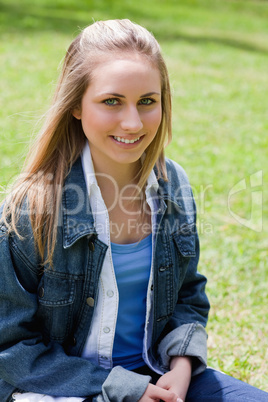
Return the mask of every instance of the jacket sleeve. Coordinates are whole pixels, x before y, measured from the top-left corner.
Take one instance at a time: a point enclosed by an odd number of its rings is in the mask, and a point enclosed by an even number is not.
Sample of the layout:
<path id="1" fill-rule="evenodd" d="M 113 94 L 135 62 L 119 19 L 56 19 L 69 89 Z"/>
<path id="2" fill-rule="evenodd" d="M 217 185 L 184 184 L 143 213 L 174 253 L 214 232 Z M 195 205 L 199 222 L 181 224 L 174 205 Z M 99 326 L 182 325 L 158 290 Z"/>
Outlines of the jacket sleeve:
<path id="1" fill-rule="evenodd" d="M 10 395 L 16 390 L 56 396 L 75 397 L 85 397 L 103 394 L 105 401 L 110 400 L 110 393 L 118 393 L 120 400 L 134 400 L 131 396 L 142 396 L 151 378 L 135 374 L 135 387 L 129 387 L 125 385 L 133 383 L 133 376 L 126 369 L 120 374 L 118 368 L 107 370 L 80 357 L 67 355 L 62 345 L 56 342 L 44 343 L 35 321 L 35 317 L 38 307 L 38 300 L 34 285 L 38 278 L 33 268 L 33 260 L 18 252 L 13 244 L 11 253 L 9 237 L 2 228 L 0 234 L 0 310 L 1 317 L 0 324 L 0 391 L 1 401 L 10 401 Z M 17 251 L 20 255 L 21 261 L 19 272 L 13 261 Z M 22 275 L 26 276 L 31 284 L 27 289 L 22 284 Z M 124 377 L 124 387 L 121 384 Z M 127 395 L 128 399 L 124 399 Z"/>
<path id="2" fill-rule="evenodd" d="M 164 371 L 169 369 L 170 358 L 174 356 L 189 356 L 193 357 L 193 366 L 192 375 L 200 374 L 206 368 L 207 358 L 207 336 L 205 328 L 207 322 L 210 305 L 205 292 L 206 278 L 201 274 L 197 270 L 199 259 L 199 240 L 196 228 L 196 207 L 191 188 L 184 170 L 175 163 L 176 177 L 173 178 L 172 183 L 176 183 L 177 188 L 181 189 L 178 196 L 180 205 L 183 210 L 183 218 L 179 217 L 178 222 L 184 219 L 181 231 L 173 236 L 173 240 L 176 244 L 177 264 L 175 264 L 175 269 L 179 269 L 181 278 L 176 297 L 177 301 L 171 317 L 163 330 L 157 350 L 160 364 Z"/>
<path id="3" fill-rule="evenodd" d="M 158 346 L 158 354 L 160 358 L 161 364 L 165 371 L 169 369 L 170 358 L 174 356 L 189 356 L 193 357 L 193 366 L 192 375 L 198 374 L 205 370 L 207 362 L 207 334 L 205 328 L 207 321 L 209 309 L 209 303 L 205 291 L 206 278 L 197 271 L 198 256 L 191 258 L 186 272 L 181 289 L 179 291 L 178 300 L 173 313 L 164 331 L 165 335 L 160 342 Z"/>

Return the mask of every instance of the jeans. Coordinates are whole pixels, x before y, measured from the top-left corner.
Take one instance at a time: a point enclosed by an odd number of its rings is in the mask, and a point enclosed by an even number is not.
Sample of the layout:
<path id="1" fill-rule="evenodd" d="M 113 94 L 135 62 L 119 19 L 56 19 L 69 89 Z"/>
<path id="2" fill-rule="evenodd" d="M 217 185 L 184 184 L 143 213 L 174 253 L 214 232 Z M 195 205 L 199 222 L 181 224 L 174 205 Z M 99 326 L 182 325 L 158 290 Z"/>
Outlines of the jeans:
<path id="1" fill-rule="evenodd" d="M 219 401 L 226 402 L 246 401 L 257 402 L 268 402 L 268 393 L 260 390 L 252 386 L 218 371 L 208 368 L 203 373 L 192 378 L 185 402 L 210 402 Z"/>
<path id="2" fill-rule="evenodd" d="M 241 401 L 245 402 L 249 401 L 254 402 L 268 402 L 268 393 L 258 389 L 250 385 L 211 368 L 207 368 L 204 372 L 193 377 L 190 384 L 185 402 L 232 402 Z M 154 373 L 145 366 L 134 371 L 143 374 L 151 375 L 153 383 L 156 383 L 159 377 L 160 376 Z"/>

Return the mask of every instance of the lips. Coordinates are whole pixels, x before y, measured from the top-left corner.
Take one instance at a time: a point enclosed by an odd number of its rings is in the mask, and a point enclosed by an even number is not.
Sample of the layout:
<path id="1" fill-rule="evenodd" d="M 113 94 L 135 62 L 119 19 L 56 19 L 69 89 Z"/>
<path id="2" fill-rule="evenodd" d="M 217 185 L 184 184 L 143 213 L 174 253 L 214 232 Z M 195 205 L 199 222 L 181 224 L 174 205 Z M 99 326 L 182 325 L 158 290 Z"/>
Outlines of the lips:
<path id="1" fill-rule="evenodd" d="M 119 142 L 127 144 L 132 144 L 140 140 L 141 137 L 138 137 L 134 139 L 129 140 L 131 139 L 122 138 L 124 137 L 113 136 L 114 139 Z"/>

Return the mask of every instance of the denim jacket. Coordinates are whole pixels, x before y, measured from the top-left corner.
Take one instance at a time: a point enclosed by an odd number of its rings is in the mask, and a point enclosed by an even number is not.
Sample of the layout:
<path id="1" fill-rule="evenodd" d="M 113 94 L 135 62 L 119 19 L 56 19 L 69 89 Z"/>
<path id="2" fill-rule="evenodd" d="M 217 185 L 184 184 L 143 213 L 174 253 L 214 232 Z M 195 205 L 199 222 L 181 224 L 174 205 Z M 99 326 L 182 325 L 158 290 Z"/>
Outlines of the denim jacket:
<path id="1" fill-rule="evenodd" d="M 107 247 L 98 238 L 90 208 L 80 157 L 74 164 L 65 182 L 55 250 L 53 258 L 53 269 L 43 267 L 33 241 L 33 236 L 25 201 L 18 224 L 19 237 L 15 234 L 7 235 L 6 228 L 2 223 L 0 230 L 0 309 L 1 313 L 0 328 L 0 401 L 7 402 L 12 400 L 12 393 L 18 390 L 58 396 L 80 396 L 95 401 L 138 401 L 148 385 L 150 377 L 137 374 L 118 366 L 109 371 L 81 357 L 90 327 L 97 295 L 98 281 Z M 185 173 L 181 167 L 167 159 L 168 183 L 160 178 L 158 194 L 160 208 L 157 214 L 156 238 L 153 253 L 154 262 L 153 285 L 153 312 L 152 335 L 148 354 L 153 366 L 164 372 L 169 371 L 169 361 L 172 356 L 193 356 L 193 375 L 203 372 L 206 365 L 206 333 L 204 328 L 208 317 L 209 303 L 205 294 L 206 278 L 198 273 L 199 243 L 196 228 L 196 211 L 191 189 Z"/>

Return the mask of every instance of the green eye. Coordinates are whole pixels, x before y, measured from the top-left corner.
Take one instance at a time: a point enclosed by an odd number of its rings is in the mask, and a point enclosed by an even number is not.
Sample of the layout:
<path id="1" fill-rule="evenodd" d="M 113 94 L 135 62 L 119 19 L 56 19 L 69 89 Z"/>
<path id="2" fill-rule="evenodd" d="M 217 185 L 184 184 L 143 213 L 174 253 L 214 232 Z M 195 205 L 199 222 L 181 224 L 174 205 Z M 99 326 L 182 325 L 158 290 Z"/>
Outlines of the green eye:
<path id="1" fill-rule="evenodd" d="M 140 100 L 140 104 L 145 105 L 151 105 L 154 101 L 153 99 L 149 98 L 144 98 Z"/>
<path id="2" fill-rule="evenodd" d="M 113 106 L 118 104 L 118 100 L 114 98 L 112 98 L 105 100 L 104 103 L 109 106 Z"/>

